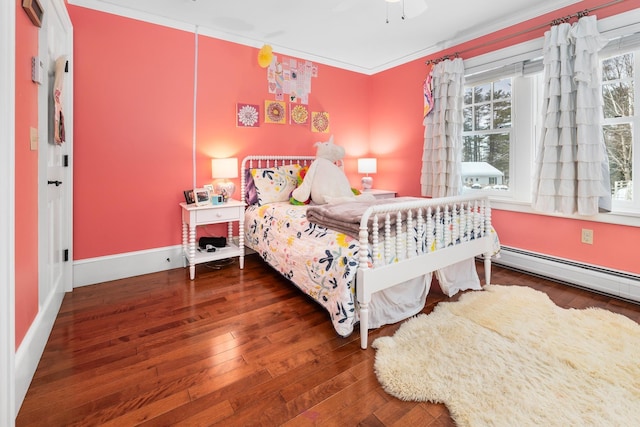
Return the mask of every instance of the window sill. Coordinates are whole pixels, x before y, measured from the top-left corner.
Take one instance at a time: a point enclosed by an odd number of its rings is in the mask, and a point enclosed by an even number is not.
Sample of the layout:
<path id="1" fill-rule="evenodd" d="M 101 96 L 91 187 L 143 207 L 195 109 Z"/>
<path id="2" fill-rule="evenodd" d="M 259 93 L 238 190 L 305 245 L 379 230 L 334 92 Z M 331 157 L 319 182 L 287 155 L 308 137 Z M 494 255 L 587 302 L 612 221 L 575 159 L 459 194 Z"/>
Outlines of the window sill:
<path id="1" fill-rule="evenodd" d="M 502 210 L 523 213 L 548 216 L 560 218 L 564 218 L 587 221 L 599 222 L 613 224 L 640 227 L 640 213 L 615 212 L 609 213 L 604 213 L 591 216 L 570 215 L 558 214 L 544 213 L 533 210 L 530 202 L 526 202 L 507 200 L 491 197 L 490 200 L 492 209 Z"/>

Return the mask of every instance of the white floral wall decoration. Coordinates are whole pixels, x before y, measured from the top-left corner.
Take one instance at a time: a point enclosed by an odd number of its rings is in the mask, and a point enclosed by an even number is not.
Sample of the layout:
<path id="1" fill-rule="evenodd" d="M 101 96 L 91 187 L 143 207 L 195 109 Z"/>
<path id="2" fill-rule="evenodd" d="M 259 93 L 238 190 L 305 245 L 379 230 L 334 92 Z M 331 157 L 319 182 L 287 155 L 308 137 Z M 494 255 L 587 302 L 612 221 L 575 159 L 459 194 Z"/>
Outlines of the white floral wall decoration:
<path id="1" fill-rule="evenodd" d="M 236 123 L 237 127 L 259 127 L 260 119 L 259 106 L 254 104 L 238 103 L 236 105 Z"/>

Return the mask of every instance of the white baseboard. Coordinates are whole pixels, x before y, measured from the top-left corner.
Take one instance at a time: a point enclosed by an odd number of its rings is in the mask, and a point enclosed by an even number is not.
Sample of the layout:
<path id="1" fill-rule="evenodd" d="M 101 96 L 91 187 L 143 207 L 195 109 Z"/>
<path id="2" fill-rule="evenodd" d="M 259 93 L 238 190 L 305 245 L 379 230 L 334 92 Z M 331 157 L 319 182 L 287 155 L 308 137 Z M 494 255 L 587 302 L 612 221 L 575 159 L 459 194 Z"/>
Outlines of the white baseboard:
<path id="1" fill-rule="evenodd" d="M 131 277 L 186 266 L 181 245 L 174 246 L 119 254 L 75 261 L 73 265 L 73 288 Z"/>
<path id="2" fill-rule="evenodd" d="M 633 301 L 640 302 L 640 276 L 630 273 L 607 269 L 596 266 L 572 261 L 508 247 L 501 247 L 500 258 L 491 261 L 495 264 L 504 266 L 567 283 L 583 288 Z"/>
<path id="3" fill-rule="evenodd" d="M 64 292 L 51 292 L 50 296 L 45 302 L 39 311 L 15 354 L 15 413 L 17 415 L 30 385 L 56 319 L 64 297 Z"/>

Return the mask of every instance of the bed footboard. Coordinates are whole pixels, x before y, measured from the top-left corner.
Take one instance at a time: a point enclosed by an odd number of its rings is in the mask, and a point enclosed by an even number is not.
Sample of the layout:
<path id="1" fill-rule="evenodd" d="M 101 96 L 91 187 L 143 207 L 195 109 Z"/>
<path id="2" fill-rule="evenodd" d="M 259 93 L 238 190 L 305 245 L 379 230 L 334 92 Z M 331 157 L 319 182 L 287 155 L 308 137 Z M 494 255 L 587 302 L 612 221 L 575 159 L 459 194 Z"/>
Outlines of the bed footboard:
<path id="1" fill-rule="evenodd" d="M 490 284 L 491 266 L 491 257 L 494 251 L 494 237 L 492 233 L 490 204 L 487 196 L 457 197 L 425 199 L 392 204 L 375 205 L 368 208 L 361 219 L 359 236 L 360 248 L 358 268 L 356 276 L 356 295 L 359 308 L 361 341 L 361 348 L 366 349 L 368 344 L 369 306 L 372 294 L 411 279 L 477 256 L 484 256 L 485 284 Z M 394 235 L 407 237 L 392 239 Z"/>

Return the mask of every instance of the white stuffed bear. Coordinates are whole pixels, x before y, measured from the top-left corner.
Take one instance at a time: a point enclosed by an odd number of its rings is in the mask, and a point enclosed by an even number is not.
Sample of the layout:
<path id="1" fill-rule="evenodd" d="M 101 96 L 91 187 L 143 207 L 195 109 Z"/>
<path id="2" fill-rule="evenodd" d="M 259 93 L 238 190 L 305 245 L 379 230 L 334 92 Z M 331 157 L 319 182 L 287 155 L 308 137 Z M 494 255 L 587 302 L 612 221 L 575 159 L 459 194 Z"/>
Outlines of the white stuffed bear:
<path id="1" fill-rule="evenodd" d="M 312 202 L 316 204 L 336 203 L 355 200 L 356 198 L 352 190 L 349 182 L 342 168 L 336 165 L 335 162 L 342 160 L 345 154 L 344 148 L 333 143 L 333 136 L 326 142 L 318 142 L 314 144 L 317 148 L 316 153 L 316 158 L 311 164 L 301 184 L 292 193 L 292 197 L 298 201 L 303 202 L 311 198 Z"/>

